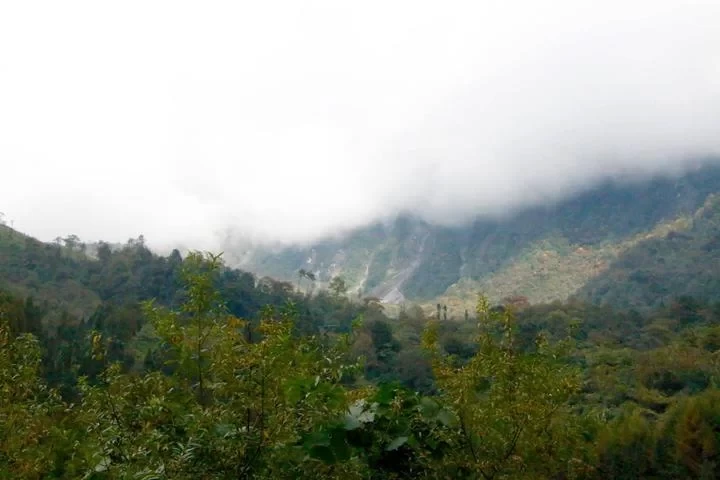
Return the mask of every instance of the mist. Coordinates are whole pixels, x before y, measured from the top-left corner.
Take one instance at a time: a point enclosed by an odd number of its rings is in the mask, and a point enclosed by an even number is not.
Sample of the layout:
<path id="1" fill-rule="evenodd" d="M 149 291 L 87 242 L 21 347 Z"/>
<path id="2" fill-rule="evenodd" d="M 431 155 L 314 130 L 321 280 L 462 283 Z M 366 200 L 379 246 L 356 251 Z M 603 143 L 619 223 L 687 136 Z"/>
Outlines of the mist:
<path id="1" fill-rule="evenodd" d="M 3 2 L 0 8 L 0 208 L 17 229 L 46 240 L 73 232 L 85 240 L 123 241 L 142 233 L 155 248 L 181 244 L 196 248 L 216 248 L 229 233 L 261 241 L 304 242 L 406 211 L 440 224 L 459 224 L 479 215 L 499 215 L 526 206 L 555 201 L 607 178 L 629 179 L 678 174 L 702 158 L 720 155 L 720 5 L 718 1 L 562 1 L 408 2 L 131 2 Z"/>

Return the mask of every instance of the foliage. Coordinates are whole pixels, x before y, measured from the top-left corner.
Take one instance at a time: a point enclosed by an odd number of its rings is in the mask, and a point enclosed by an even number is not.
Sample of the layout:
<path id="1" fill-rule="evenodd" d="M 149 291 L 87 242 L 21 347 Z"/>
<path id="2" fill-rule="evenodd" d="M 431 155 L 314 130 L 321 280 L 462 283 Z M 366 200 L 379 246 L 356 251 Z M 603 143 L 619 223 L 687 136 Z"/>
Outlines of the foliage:
<path id="1" fill-rule="evenodd" d="M 56 394 L 39 379 L 41 360 L 40 348 L 37 339 L 27 333 L 16 335 L 11 331 L 9 322 L 0 314 L 0 478 L 39 478 L 53 469 L 54 457 L 60 454 L 59 447 L 54 441 L 61 437 L 62 423 L 62 408 Z"/>
<path id="2" fill-rule="evenodd" d="M 105 471 L 112 477 L 159 475 L 163 478 L 311 478 L 324 472 L 321 464 L 307 464 L 298 443 L 314 424 L 330 416 L 339 416 L 347 405 L 347 395 L 339 383 L 350 366 L 341 364 L 343 341 L 336 347 L 324 345 L 315 338 L 298 338 L 292 334 L 293 305 L 289 305 L 276 315 L 268 308 L 256 330 L 248 322 L 230 315 L 213 285 L 220 267 L 219 257 L 191 254 L 187 260 L 184 273 L 186 297 L 179 310 L 173 311 L 148 303 L 145 310 L 165 348 L 167 361 L 173 367 L 170 377 L 154 371 L 144 375 L 123 374 L 116 364 L 106 368 L 101 385 L 83 384 L 81 420 L 85 422 L 93 452 L 88 456 L 98 462 L 91 467 Z M 102 345 L 100 334 L 95 334 L 94 345 Z M 95 355 L 103 357 L 105 353 L 100 349 Z"/>
<path id="3" fill-rule="evenodd" d="M 12 274 L 14 288 L 0 291 L 0 478 L 589 478 L 717 478 L 720 461 L 718 376 L 720 305 L 703 298 L 665 294 L 662 304 L 651 310 L 621 309 L 574 300 L 534 306 L 518 295 L 495 307 L 482 297 L 474 314 L 441 316 L 426 329 L 428 317 L 421 308 L 403 305 L 397 318 L 390 318 L 381 302 L 370 297 L 360 301 L 335 292 L 299 293 L 290 285 L 225 267 L 220 257 L 207 254 L 155 256 L 138 240 L 121 247 L 97 246 L 97 261 L 86 257 L 72 237 L 69 246 L 44 248 L 19 237 L 12 240 L 17 258 L 2 267 Z M 98 303 L 80 316 L 44 295 L 44 285 L 62 278 L 97 294 Z M 34 258 L 45 281 L 24 289 L 21 259 Z"/>
<path id="4" fill-rule="evenodd" d="M 568 407 L 568 400 L 580 390 L 579 374 L 560 360 L 569 346 L 563 343 L 552 347 L 542 335 L 537 337 L 534 352 L 526 353 L 518 349 L 514 316 L 508 309 L 490 309 L 486 298 L 481 297 L 477 309 L 480 330 L 477 353 L 467 362 L 458 366 L 454 359 L 440 354 L 436 331 L 430 329 L 425 340 L 428 349 L 434 352 L 433 368 L 441 394 L 440 399 L 452 409 L 458 425 L 450 441 L 455 447 L 445 460 L 449 469 L 468 475 L 479 471 L 479 478 L 517 478 L 521 475 L 537 478 L 553 478 L 561 472 L 573 473 L 583 461 L 574 455 L 573 447 L 579 440 L 579 429 L 573 422 Z"/>
<path id="5" fill-rule="evenodd" d="M 506 350 L 512 337 L 508 328 L 499 342 L 491 334 L 481 336 L 481 347 L 466 368 L 451 373 L 438 357 L 436 375 L 443 390 L 438 397 L 426 397 L 394 384 L 379 384 L 377 388 L 352 385 L 360 366 L 347 358 L 354 334 L 298 336 L 292 322 L 299 317 L 294 303 L 264 309 L 257 325 L 233 315 L 216 288 L 224 276 L 220 257 L 193 253 L 183 262 L 181 303 L 172 309 L 152 301 L 144 302 L 144 312 L 157 340 L 156 368 L 143 372 L 128 369 L 113 354 L 117 340 L 105 332 L 86 327 L 87 348 L 69 360 L 84 374 L 77 381 L 71 402 L 64 401 L 41 381 L 41 358 L 38 341 L 31 335 L 11 332 L 5 314 L 0 345 L 3 426 L 0 465 L 8 475 L 23 478 L 398 478 L 410 475 L 434 478 L 453 472 L 469 476 L 480 467 L 497 479 L 517 468 L 515 457 L 531 451 L 536 455 L 552 454 L 556 434 L 570 424 L 550 422 L 567 402 L 572 383 L 560 372 L 568 387 L 551 383 L 553 378 L 541 352 L 526 354 Z M 396 354 L 400 347 L 389 324 L 380 318 L 381 308 L 369 305 L 368 333 L 378 357 Z M 503 372 L 486 393 L 471 398 L 466 391 L 457 389 L 489 368 Z M 492 439 L 481 440 L 478 414 L 494 420 Z M 22 316 L 25 311 L 14 308 L 13 317 Z M 532 447 L 528 434 L 538 435 Z"/>
<path id="6" fill-rule="evenodd" d="M 329 282 L 328 288 L 335 296 L 339 296 L 343 295 L 347 293 L 347 286 L 345 281 L 342 276 L 336 276 Z"/>

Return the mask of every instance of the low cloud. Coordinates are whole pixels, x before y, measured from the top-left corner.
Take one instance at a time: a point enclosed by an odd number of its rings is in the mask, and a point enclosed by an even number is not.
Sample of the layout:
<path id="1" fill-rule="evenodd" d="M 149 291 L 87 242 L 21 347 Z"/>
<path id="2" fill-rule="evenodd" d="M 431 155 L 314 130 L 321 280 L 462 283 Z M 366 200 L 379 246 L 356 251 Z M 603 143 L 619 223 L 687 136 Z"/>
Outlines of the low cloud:
<path id="1" fill-rule="evenodd" d="M 257 239 L 304 241 L 407 211 L 434 222 L 459 223 L 477 215 L 494 215 L 527 205 L 555 200 L 608 177 L 630 178 L 679 172 L 698 159 L 720 154 L 720 4 L 715 1 L 562 1 L 550 2 L 360 2 L 229 2 L 202 6 L 189 2 L 48 2 L 41 8 L 22 1 L 0 5 L 0 207 L 19 229 L 47 240 L 71 232 L 87 239 L 123 240 L 144 233 L 151 245 L 214 248 L 230 232 Z"/>

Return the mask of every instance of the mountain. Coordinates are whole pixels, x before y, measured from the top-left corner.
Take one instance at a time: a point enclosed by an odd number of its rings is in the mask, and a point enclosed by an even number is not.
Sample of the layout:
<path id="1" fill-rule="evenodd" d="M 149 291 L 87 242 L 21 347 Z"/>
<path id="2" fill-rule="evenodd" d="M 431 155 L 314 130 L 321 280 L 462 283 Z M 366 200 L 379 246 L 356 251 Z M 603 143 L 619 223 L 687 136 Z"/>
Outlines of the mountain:
<path id="1" fill-rule="evenodd" d="M 429 478 L 460 478 L 486 464 L 497 478 L 607 478 L 719 478 L 718 464 L 709 460 L 720 450 L 720 406 L 718 358 L 720 351 L 720 302 L 686 296 L 718 297 L 720 280 L 720 195 L 715 194 L 718 173 L 709 168 L 672 181 L 660 178 L 642 185 L 605 185 L 556 206 L 524 212 L 501 222 L 478 221 L 466 228 L 444 229 L 406 216 L 386 226 L 374 225 L 307 250 L 297 248 L 265 253 L 267 267 L 296 259 L 321 280 L 356 269 L 360 284 L 393 300 L 445 290 L 441 298 L 463 303 L 482 287 L 498 296 L 514 292 L 577 297 L 568 301 L 526 306 L 513 317 L 504 306 L 479 302 L 480 329 L 476 317 L 435 322 L 420 308 L 405 308 L 391 321 L 377 301 L 344 296 L 341 287 L 309 293 L 313 275 L 301 276 L 302 288 L 217 264 L 212 254 L 158 256 L 146 247 L 142 237 L 112 248 L 109 244 L 83 245 L 73 235 L 49 245 L 0 225 L 0 416 L 10 428 L 0 429 L 0 478 L 147 478 L 159 472 L 171 478 L 359 478 L 397 478 L 403 471 Z M 471 419 L 472 437 L 465 433 L 465 417 Z M 467 441 L 483 446 L 479 458 Z M 329 268 L 310 268 L 331 257 Z M 155 299 L 147 310 L 138 302 Z"/>
<path id="2" fill-rule="evenodd" d="M 185 261 L 177 250 L 166 256 L 155 254 L 145 244 L 142 237 L 129 240 L 127 244 L 112 246 L 104 241 L 94 245 L 85 245 L 72 236 L 54 243 L 45 243 L 0 224 L 0 294 L 5 293 L 23 300 L 28 299 L 42 311 L 42 322 L 51 335 L 59 328 L 118 323 L 128 331 L 123 333 L 126 341 L 136 333 L 137 319 L 142 317 L 138 303 L 153 299 L 160 305 L 173 306 L 179 303 L 185 294 L 181 286 Z M 229 311 L 241 318 L 256 319 L 265 306 L 282 307 L 289 301 L 293 302 L 298 310 L 296 328 L 304 332 L 314 331 L 324 326 L 323 319 L 329 319 L 333 329 L 347 331 L 352 321 L 367 306 L 360 302 L 350 302 L 343 298 L 327 294 L 310 296 L 296 291 L 291 284 L 265 277 L 261 278 L 247 272 L 231 268 L 222 268 L 217 287 L 226 300 Z"/>
<path id="3" fill-rule="evenodd" d="M 46 244 L 4 225 L 0 225 L 0 290 L 5 290 L 21 297 L 34 297 L 34 299 L 51 307 L 51 314 L 57 317 L 63 312 L 73 317 L 81 317 L 89 315 L 101 302 L 101 298 L 97 291 L 89 287 L 88 267 L 95 264 L 81 252 L 55 244 Z"/>
<path id="4" fill-rule="evenodd" d="M 713 257 L 719 243 L 720 228 L 713 219 L 718 198 L 710 196 L 720 191 L 720 167 L 709 162 L 679 176 L 667 176 L 632 182 L 609 181 L 554 204 L 529 208 L 500 219 L 479 218 L 463 227 L 445 227 L 431 224 L 410 215 L 400 215 L 393 222 L 368 225 L 342 236 L 325 238 L 309 246 L 235 248 L 238 267 L 260 274 L 297 282 L 300 268 L 313 273 L 320 286 L 336 276 L 343 276 L 354 294 L 377 297 L 386 303 L 416 302 L 429 304 L 439 301 L 457 309 L 472 305 L 478 290 L 497 300 L 511 296 L 523 296 L 533 303 L 550 301 L 575 296 L 598 302 L 615 301 L 627 306 L 651 306 L 661 302 L 663 295 L 678 294 L 715 295 L 710 289 L 712 273 L 706 260 Z M 648 254 L 654 261 L 646 264 Z"/>
<path id="5" fill-rule="evenodd" d="M 600 274 L 590 279 L 577 293 L 580 298 L 601 303 L 612 304 L 619 308 L 641 308 L 648 305 L 661 307 L 672 296 L 687 295 L 709 300 L 717 300 L 720 296 L 720 195 L 710 194 L 702 206 L 691 215 L 683 217 L 652 234 L 647 235 L 627 249 L 621 252 L 609 267 Z"/>

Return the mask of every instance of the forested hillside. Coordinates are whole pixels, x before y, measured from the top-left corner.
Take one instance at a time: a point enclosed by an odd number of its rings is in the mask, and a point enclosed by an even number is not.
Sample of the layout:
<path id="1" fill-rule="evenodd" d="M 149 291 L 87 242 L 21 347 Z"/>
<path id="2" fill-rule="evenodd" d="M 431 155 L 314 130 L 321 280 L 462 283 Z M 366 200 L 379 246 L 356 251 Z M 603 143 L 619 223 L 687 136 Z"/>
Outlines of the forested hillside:
<path id="1" fill-rule="evenodd" d="M 635 186 L 606 185 L 574 200 L 495 223 L 487 222 L 465 229 L 440 229 L 404 216 L 390 227 L 376 226 L 342 240 L 344 258 L 329 244 L 311 251 L 287 250 L 268 262 L 311 255 L 286 282 L 228 267 L 221 256 L 199 253 L 159 255 L 149 250 L 141 236 L 122 245 L 86 244 L 72 234 L 49 245 L 0 225 L 0 478 L 177 479 L 214 478 L 451 478 L 496 479 L 717 478 L 720 474 L 720 394 L 720 319 L 719 276 L 720 199 L 712 193 L 720 176 L 709 167 L 674 181 L 663 179 Z M 398 285 L 419 292 L 454 281 L 433 305 L 409 303 Z M 390 275 L 396 284 L 388 294 L 401 304 L 391 311 L 374 293 L 381 292 Z M 326 271 L 311 268 L 330 255 L 336 261 Z M 361 272 L 363 287 L 352 289 L 352 268 Z M 373 258 L 364 268 L 358 252 Z"/>
<path id="2" fill-rule="evenodd" d="M 356 300 L 336 284 L 333 292 L 300 293 L 290 285 L 260 278 L 224 267 L 220 257 L 207 254 L 156 256 L 138 239 L 115 251 L 101 246 L 97 260 L 86 258 L 67 246 L 45 245 L 15 233 L 3 244 L 5 291 L 0 297 L 0 478 L 184 479 L 263 478 L 497 478 L 555 479 L 714 478 L 720 475 L 720 397 L 718 393 L 720 338 L 720 304 L 667 292 L 663 305 L 646 313 L 573 301 L 530 306 L 519 297 L 497 306 L 480 297 L 474 309 L 458 317 L 443 309 L 428 317 L 420 307 L 402 309 L 398 318 L 388 318 L 377 299 Z M 75 317 L 65 307 L 80 311 L 85 307 L 59 302 L 65 282 L 78 275 L 73 284 L 97 295 L 97 305 Z"/>
<path id="3" fill-rule="evenodd" d="M 78 2 L 0 1 L 0 480 L 720 480 L 720 1 L 576 2 L 450 2 L 226 1 Z"/>
<path id="4" fill-rule="evenodd" d="M 640 308 L 661 305 L 674 295 L 690 295 L 710 300 L 717 300 L 720 296 L 720 196 L 712 194 L 696 212 L 683 218 L 672 228 L 655 235 L 650 235 L 623 252 L 610 264 L 608 269 L 586 283 L 579 293 L 580 297 L 596 302 L 602 302 L 624 307 Z"/>
<path id="5" fill-rule="evenodd" d="M 151 300 L 168 307 L 177 306 L 185 294 L 181 281 L 183 260 L 177 249 L 166 257 L 155 254 L 146 247 L 142 238 L 129 240 L 127 244 L 113 247 L 103 242 L 93 248 L 96 258 L 85 255 L 88 248 L 72 236 L 52 244 L 46 244 L 7 227 L 0 227 L 0 288 L 14 311 L 23 313 L 15 321 L 22 326 L 19 331 L 35 333 L 44 343 L 46 371 L 51 382 L 67 375 L 78 376 L 70 367 L 77 362 L 82 362 L 88 335 L 94 330 L 105 332 L 112 337 L 111 359 L 121 361 L 129 368 L 141 368 L 146 362 L 152 362 L 155 354 L 154 331 L 145 321 L 139 303 Z M 217 288 L 226 299 L 228 312 L 239 317 L 257 320 L 262 310 L 270 307 L 279 308 L 292 301 L 296 315 L 293 323 L 295 332 L 306 334 L 322 331 L 347 332 L 358 315 L 365 311 L 371 320 L 376 309 L 378 318 L 385 319 L 372 301 L 355 303 L 326 292 L 312 296 L 296 291 L 292 284 L 224 267 L 217 279 Z M 67 377 L 59 382 L 67 385 Z"/>
<path id="6" fill-rule="evenodd" d="M 77 321 L 91 317 L 110 305 L 135 305 L 139 302 L 152 299 L 169 306 L 176 305 L 182 293 L 179 277 L 183 259 L 177 249 L 167 256 L 157 255 L 149 250 L 142 237 L 130 240 L 124 245 L 111 246 L 103 241 L 94 246 L 92 256 L 87 255 L 88 247 L 73 236 L 47 244 L 0 225 L 0 288 L 22 297 L 31 298 L 51 311 L 48 326 L 55 325 L 59 312 Z M 306 302 L 310 300 L 296 291 L 294 285 L 265 277 L 259 278 L 250 273 L 235 269 L 224 268 L 218 289 L 228 296 L 229 306 L 233 314 L 244 317 L 255 316 L 265 305 L 281 305 L 290 299 L 301 305 L 300 314 L 308 321 L 302 321 L 310 330 L 320 324 L 312 317 L 315 313 Z M 312 299 L 313 305 L 322 305 L 327 294 Z"/>
<path id="7" fill-rule="evenodd" d="M 359 229 L 343 237 L 319 242 L 308 248 L 282 248 L 248 247 L 237 250 L 237 262 L 247 269 L 296 282 L 299 269 L 312 272 L 319 285 L 326 284 L 335 276 L 343 276 L 352 291 L 380 298 L 389 303 L 439 301 L 461 310 L 472 307 L 476 291 L 481 290 L 497 301 L 509 296 L 525 296 L 532 302 L 545 302 L 577 295 L 596 301 L 610 300 L 643 308 L 658 304 L 642 289 L 665 288 L 656 281 L 637 282 L 621 271 L 628 264 L 633 271 L 646 269 L 631 260 L 659 248 L 670 248 L 674 252 L 658 256 L 652 262 L 653 275 L 676 277 L 670 291 L 715 298 L 711 268 L 701 260 L 708 257 L 711 239 L 719 233 L 717 224 L 707 217 L 709 195 L 720 192 L 720 167 L 711 164 L 677 177 L 663 177 L 631 183 L 608 182 L 553 205 L 531 208 L 497 220 L 479 219 L 467 227 L 445 228 L 432 225 L 410 216 L 402 216 L 388 224 L 380 223 Z M 608 294 L 601 285 L 609 278 L 615 290 Z M 684 241 L 690 228 L 696 243 Z M 627 281 L 632 284 L 626 289 L 622 286 Z M 226 247 L 232 255 L 233 245 Z M 676 275 L 682 273 L 682 282 Z"/>

